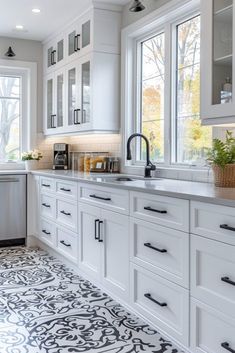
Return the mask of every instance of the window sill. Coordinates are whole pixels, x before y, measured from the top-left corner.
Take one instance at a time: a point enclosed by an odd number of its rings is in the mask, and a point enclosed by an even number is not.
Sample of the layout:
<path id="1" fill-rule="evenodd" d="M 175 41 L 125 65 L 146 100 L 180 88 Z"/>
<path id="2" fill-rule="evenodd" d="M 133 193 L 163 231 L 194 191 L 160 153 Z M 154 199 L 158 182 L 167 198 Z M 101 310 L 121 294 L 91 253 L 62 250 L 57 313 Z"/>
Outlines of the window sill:
<path id="1" fill-rule="evenodd" d="M 21 170 L 19 171 L 25 170 L 25 164 L 21 162 L 17 163 L 18 162 L 13 162 L 1 163 L 0 161 L 0 172 L 3 171 L 10 171 Z"/>
<path id="2" fill-rule="evenodd" d="M 206 167 L 199 167 L 191 166 L 193 167 L 183 166 L 166 166 L 156 165 L 156 171 L 151 175 L 158 177 L 169 179 L 182 180 L 200 182 L 209 183 L 213 183 L 213 175 L 212 170 Z M 128 166 L 124 166 L 122 171 L 129 174 L 140 175 L 144 175 L 144 166 L 136 165 Z"/>

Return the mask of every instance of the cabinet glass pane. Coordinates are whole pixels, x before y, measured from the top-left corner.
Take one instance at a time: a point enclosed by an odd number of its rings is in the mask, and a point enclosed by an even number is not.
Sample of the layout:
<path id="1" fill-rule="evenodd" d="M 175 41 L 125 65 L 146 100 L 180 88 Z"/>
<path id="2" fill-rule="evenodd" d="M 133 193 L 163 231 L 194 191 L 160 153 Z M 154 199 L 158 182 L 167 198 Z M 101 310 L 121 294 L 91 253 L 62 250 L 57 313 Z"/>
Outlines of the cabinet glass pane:
<path id="1" fill-rule="evenodd" d="M 232 63 L 233 57 L 233 0 L 214 0 L 213 15 L 213 45 L 214 49 L 213 54 L 213 81 L 212 104 L 224 104 L 232 102 L 232 81 L 233 67 Z"/>
<path id="2" fill-rule="evenodd" d="M 69 69 L 68 76 L 68 123 L 69 125 L 73 125 L 74 123 L 74 111 L 76 108 L 76 69 L 74 68 L 70 70 Z"/>
<path id="3" fill-rule="evenodd" d="M 88 21 L 82 25 L 82 48 L 83 48 L 90 44 L 90 20 Z"/>
<path id="4" fill-rule="evenodd" d="M 51 128 L 52 127 L 52 123 L 53 105 L 53 80 L 51 79 L 47 81 L 47 128 Z"/>
<path id="5" fill-rule="evenodd" d="M 90 62 L 85 62 L 87 63 L 82 64 L 82 122 L 84 123 L 88 123 L 90 120 L 90 75 Z"/>
<path id="6" fill-rule="evenodd" d="M 52 66 L 52 57 L 53 47 L 50 47 L 47 52 L 47 65 L 48 67 Z"/>
<path id="7" fill-rule="evenodd" d="M 57 76 L 57 127 L 62 127 L 63 125 L 63 116 L 64 98 L 63 94 L 64 90 L 64 78 L 63 74 Z"/>
<path id="8" fill-rule="evenodd" d="M 61 62 L 59 61 L 63 60 L 64 56 L 64 40 L 60 40 L 57 44 L 57 62 Z"/>
<path id="9" fill-rule="evenodd" d="M 68 52 L 69 56 L 73 54 L 75 51 L 75 41 L 76 31 L 74 31 L 70 33 L 68 39 L 69 39 L 69 43 Z"/>

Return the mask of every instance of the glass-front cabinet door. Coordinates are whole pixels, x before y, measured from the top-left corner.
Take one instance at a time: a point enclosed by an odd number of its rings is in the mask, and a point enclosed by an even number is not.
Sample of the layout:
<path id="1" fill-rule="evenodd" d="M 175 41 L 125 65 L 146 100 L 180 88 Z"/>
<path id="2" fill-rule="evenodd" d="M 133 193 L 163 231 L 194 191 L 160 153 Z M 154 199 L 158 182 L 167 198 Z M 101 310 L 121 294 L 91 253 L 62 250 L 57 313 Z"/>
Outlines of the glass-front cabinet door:
<path id="1" fill-rule="evenodd" d="M 82 108 L 82 123 L 85 124 L 90 122 L 91 114 L 91 77 L 90 61 L 88 61 L 81 64 L 81 92 L 82 98 L 81 96 Z"/>
<path id="2" fill-rule="evenodd" d="M 90 20 L 86 21 L 86 22 L 82 24 L 82 31 L 81 29 L 82 35 L 82 49 L 88 46 L 89 45 L 90 45 L 91 36 L 90 31 L 91 33 L 91 21 Z"/>
<path id="3" fill-rule="evenodd" d="M 235 73 L 234 66 L 235 60 L 234 56 L 235 44 L 234 32 L 235 28 L 234 17 L 235 12 L 234 5 L 234 0 L 207 0 L 201 2 L 201 90 L 201 112 L 202 118 L 206 124 L 211 123 L 209 119 L 213 118 L 219 120 L 226 118 L 235 120 Z"/>
<path id="4" fill-rule="evenodd" d="M 54 79 L 54 75 L 51 75 L 47 77 L 46 84 L 46 107 L 45 105 L 46 113 L 46 129 L 55 129 L 56 127 L 56 116 L 54 106 L 54 83 L 55 85 Z"/>
<path id="5" fill-rule="evenodd" d="M 67 101 L 68 103 L 67 108 L 67 112 L 68 126 L 73 127 L 81 124 L 81 110 L 79 96 L 79 67 L 77 63 L 70 65 L 67 68 Z"/>
<path id="6" fill-rule="evenodd" d="M 62 39 L 58 41 L 57 44 L 57 63 L 59 63 L 63 61 L 64 57 L 64 39 Z"/>
<path id="7" fill-rule="evenodd" d="M 80 33 L 78 33 L 78 29 L 74 29 L 71 31 L 69 31 L 68 36 L 68 56 L 70 57 L 75 54 L 79 52 L 80 50 Z"/>
<path id="8" fill-rule="evenodd" d="M 64 124 L 65 116 L 65 76 L 63 71 L 59 72 L 58 72 L 55 74 L 56 78 L 55 77 L 56 85 L 56 114 L 57 128 L 63 128 Z"/>

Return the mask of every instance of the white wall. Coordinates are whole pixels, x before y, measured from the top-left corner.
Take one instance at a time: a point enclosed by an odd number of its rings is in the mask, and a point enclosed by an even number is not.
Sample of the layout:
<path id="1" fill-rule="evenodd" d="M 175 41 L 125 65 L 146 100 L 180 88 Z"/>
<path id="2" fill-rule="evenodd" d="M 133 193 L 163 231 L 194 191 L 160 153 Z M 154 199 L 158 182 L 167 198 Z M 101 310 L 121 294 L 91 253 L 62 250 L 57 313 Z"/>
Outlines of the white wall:
<path id="1" fill-rule="evenodd" d="M 124 8 L 123 13 L 123 27 L 125 27 L 141 18 L 142 17 L 153 11 L 170 1 L 171 0 L 142 0 L 143 5 L 144 3 L 145 9 L 145 10 L 141 12 L 135 13 L 130 12 L 129 10 L 130 4 L 131 2 L 127 4 Z"/>
<path id="2" fill-rule="evenodd" d="M 10 58 L 9 60 L 18 60 L 23 61 L 36 62 L 38 66 L 38 89 L 37 96 L 38 94 L 37 113 L 37 127 L 39 132 L 43 131 L 42 130 L 43 105 L 43 55 L 42 46 L 41 42 L 37 41 L 20 39 L 10 38 L 4 37 L 0 37 L 0 59 L 8 59 L 5 55 L 7 51 L 9 46 L 11 46 L 16 55 L 14 58 Z"/>

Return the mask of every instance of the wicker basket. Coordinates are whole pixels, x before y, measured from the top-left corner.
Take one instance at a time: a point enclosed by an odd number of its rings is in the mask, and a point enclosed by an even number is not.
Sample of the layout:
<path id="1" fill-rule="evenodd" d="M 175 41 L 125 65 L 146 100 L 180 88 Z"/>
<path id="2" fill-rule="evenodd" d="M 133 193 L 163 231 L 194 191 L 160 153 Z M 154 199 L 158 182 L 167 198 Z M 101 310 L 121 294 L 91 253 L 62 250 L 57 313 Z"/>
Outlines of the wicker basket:
<path id="1" fill-rule="evenodd" d="M 212 167 L 214 174 L 214 178 L 215 186 L 220 187 L 235 187 L 235 164 L 228 164 L 223 168 L 222 168 L 216 165 L 213 165 Z"/>

